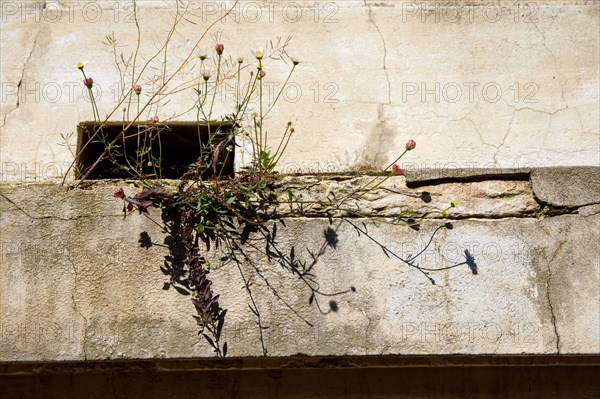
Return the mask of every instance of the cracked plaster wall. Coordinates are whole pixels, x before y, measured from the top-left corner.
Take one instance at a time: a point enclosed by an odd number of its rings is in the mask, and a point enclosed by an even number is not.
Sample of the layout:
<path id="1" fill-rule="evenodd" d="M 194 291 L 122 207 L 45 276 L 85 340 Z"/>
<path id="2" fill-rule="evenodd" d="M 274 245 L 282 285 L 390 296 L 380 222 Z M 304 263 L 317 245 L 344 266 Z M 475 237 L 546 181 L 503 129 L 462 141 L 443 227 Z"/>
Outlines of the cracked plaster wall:
<path id="1" fill-rule="evenodd" d="M 434 2 L 356 1 L 283 2 L 265 3 L 242 1 L 235 14 L 217 25 L 228 55 L 251 57 L 249 49 L 282 35 L 294 37 L 288 52 L 303 60 L 292 80 L 294 88 L 286 93 L 268 128 L 273 141 L 288 120 L 294 121 L 297 131 L 281 164 L 281 170 L 310 172 L 339 171 L 362 165 L 381 167 L 395 157 L 410 137 L 420 145 L 404 162 L 406 168 L 433 167 L 520 167 L 568 165 L 599 165 L 599 37 L 600 5 L 596 1 L 457 2 L 453 7 Z M 134 49 L 136 35 L 129 7 L 115 2 L 91 2 L 92 6 L 62 1 L 5 1 L 1 7 L 2 99 L 0 106 L 1 181 L 50 181 L 65 171 L 73 158 L 60 135 L 74 132 L 78 122 L 92 119 L 91 107 L 85 99 L 80 73 L 71 66 L 78 60 L 90 60 L 86 70 L 94 79 L 102 115 L 114 108 L 119 78 L 110 52 L 102 43 L 112 31 L 126 56 Z M 169 66 L 172 70 L 192 46 L 202 27 L 221 14 L 228 2 L 193 1 L 170 46 Z M 166 35 L 174 8 L 169 1 L 138 1 L 142 42 L 139 59 L 147 59 Z M 194 120 L 194 111 L 173 117 L 191 107 L 191 89 L 171 97 L 158 111 L 162 120 Z M 269 83 L 282 82 L 287 69 L 269 62 Z M 217 102 L 218 113 L 228 111 L 227 96 Z M 193 69 L 174 81 L 172 87 L 192 77 Z M 248 161 L 247 153 L 238 149 L 238 165 Z M 207 38 L 200 50 L 209 51 L 214 41 Z M 143 84 L 156 73 L 154 63 Z M 146 83 L 144 95 L 152 91 Z M 122 119 L 120 111 L 112 119 Z"/>
<path id="2" fill-rule="evenodd" d="M 374 193 L 359 199 L 364 217 L 354 218 L 351 206 L 331 212 L 316 203 L 333 194 L 340 198 L 360 185 L 364 177 L 289 177 L 278 183 L 281 201 L 267 227 L 275 238 L 267 245 L 263 235 L 254 232 L 243 247 L 249 257 L 239 270 L 232 263 L 210 273 L 228 315 L 224 335 L 231 356 L 250 357 L 266 354 L 270 356 L 330 356 L 458 354 L 473 355 L 596 354 L 600 351 L 599 282 L 600 182 L 598 168 L 561 168 L 517 173 L 486 177 L 469 170 L 447 182 L 432 182 L 428 173 L 391 178 Z M 162 287 L 170 278 L 159 271 L 167 251 L 162 245 L 165 235 L 153 222 L 135 213 L 123 221 L 120 202 L 110 196 L 117 186 L 107 181 L 85 189 L 65 190 L 53 184 L 2 184 L 0 199 L 0 224 L 2 236 L 0 361 L 38 361 L 202 357 L 211 356 L 210 347 L 198 341 L 190 298 Z M 382 223 L 400 212 L 399 202 L 421 215 L 429 209 L 445 209 L 448 196 L 460 199 L 460 205 L 452 210 L 450 220 L 426 221 L 418 232 L 405 226 Z M 468 250 L 477 262 L 477 275 L 467 265 L 428 274 L 436 282 L 400 261 L 418 253 L 417 263 L 424 269 L 441 268 L 464 261 L 464 250 Z M 328 296 L 319 294 L 311 301 L 311 289 L 289 271 L 291 266 L 311 265 L 320 293 L 345 293 Z M 263 348 L 239 271 L 250 281 L 264 330 Z M 556 179 L 575 175 L 572 187 L 549 189 Z M 292 215 L 284 190 L 289 188 L 298 196 Z M 138 240 L 144 230 L 156 245 L 142 249 Z M 574 205 L 564 193 L 578 191 L 583 201 Z M 446 221 L 453 227 L 442 229 L 432 238 L 433 232 Z M 212 253 L 213 264 L 218 264 L 219 253 Z M 129 195 L 137 189 L 129 185 L 125 190 Z M 161 219 L 155 209 L 150 216 Z"/>
<path id="3" fill-rule="evenodd" d="M 281 250 L 305 258 L 323 246 L 324 232 L 335 228 L 340 247 L 328 247 L 315 268 L 322 288 L 333 291 L 356 287 L 356 292 L 338 298 L 339 311 L 324 315 L 308 303 L 309 293 L 274 262 L 255 252 L 257 268 L 247 272 L 266 291 L 268 280 L 298 313 L 293 312 L 274 296 L 264 295 L 259 303 L 268 324 L 266 343 L 270 355 L 482 354 L 598 354 L 598 245 L 599 209 L 597 169 L 535 170 L 531 167 L 566 165 L 599 166 L 598 37 L 600 5 L 593 1 L 536 1 L 526 8 L 516 2 L 462 3 L 455 7 L 439 6 L 438 2 L 357 1 L 263 4 L 258 21 L 246 8 L 219 26 L 228 54 L 250 56 L 249 49 L 278 36 L 293 35 L 290 52 L 303 60 L 293 81 L 302 95 L 285 97 L 270 123 L 274 131 L 291 118 L 298 130 L 282 163 L 282 171 L 322 172 L 343 171 L 360 165 L 381 166 L 393 159 L 409 137 L 419 144 L 402 165 L 411 171 L 406 178 L 391 179 L 382 191 L 362 199 L 361 207 L 375 216 L 395 216 L 405 205 L 423 213 L 422 192 L 430 193 L 432 208 L 441 209 L 454 197 L 462 204 L 453 214 L 455 228 L 441 234 L 423 264 L 445 264 L 461 258 L 461 249 L 471 248 L 481 270 L 475 277 L 465 267 L 436 275 L 436 285 L 394 262 L 371 240 L 357 234 L 364 221 L 373 235 L 406 255 L 424 245 L 436 224 L 427 224 L 420 233 L 387 224 L 377 229 L 368 218 L 348 223 L 342 211 L 331 225 L 323 210 L 309 201 L 322 199 L 332 190 L 343 193 L 360 183 L 361 177 L 287 179 L 282 184 L 300 191 L 307 202 L 304 218 L 294 217 L 284 203 L 278 209 Z M 6 1 L 0 10 L 1 81 L 0 124 L 0 221 L 2 233 L 0 361 L 29 360 L 36 361 L 211 356 L 209 348 L 198 344 L 190 299 L 161 288 L 166 279 L 157 268 L 165 252 L 157 246 L 147 250 L 138 247 L 139 232 L 147 231 L 160 242 L 161 232 L 148 220 L 133 217 L 123 222 L 111 183 L 68 192 L 51 184 L 29 184 L 57 180 L 73 159 L 60 137 L 92 117 L 74 61 L 90 60 L 86 68 L 96 83 L 101 113 L 113 107 L 117 72 L 101 43 L 113 31 L 128 52 L 136 42 L 129 8 L 114 8 L 114 2 L 94 2 L 100 14 L 86 14 L 81 5 L 62 1 Z M 215 282 L 230 313 L 226 335 L 233 356 L 260 356 L 256 328 L 235 269 L 215 270 Z M 166 1 L 140 1 L 141 58 L 147 57 L 164 36 L 173 10 Z M 220 12 L 206 6 L 220 2 L 195 2 L 189 21 L 182 23 L 170 47 L 172 67 L 190 47 L 201 26 Z M 190 105 L 188 93 L 181 93 L 159 110 L 163 121 Z M 273 65 L 268 76 L 285 78 L 285 70 Z M 469 168 L 471 176 L 449 170 L 444 167 Z M 238 163 L 248 160 L 243 150 L 238 150 Z M 519 169 L 506 174 L 490 167 Z M 177 120 L 192 120 L 195 116 L 187 112 Z M 217 109 L 224 112 L 228 105 L 217 101 Z M 210 39 L 200 49 L 211 49 Z"/>

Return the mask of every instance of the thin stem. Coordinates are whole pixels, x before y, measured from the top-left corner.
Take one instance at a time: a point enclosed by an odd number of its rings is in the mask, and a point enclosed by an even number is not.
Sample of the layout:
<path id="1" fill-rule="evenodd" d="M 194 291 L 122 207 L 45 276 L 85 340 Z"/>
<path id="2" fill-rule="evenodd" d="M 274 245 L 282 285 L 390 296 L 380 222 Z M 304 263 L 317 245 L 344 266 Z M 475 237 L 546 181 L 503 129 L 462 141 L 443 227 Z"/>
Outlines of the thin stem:
<path id="1" fill-rule="evenodd" d="M 228 16 L 235 8 L 239 2 L 239 0 L 235 0 L 229 9 L 222 15 L 210 24 L 204 31 L 193 46 L 186 57 L 175 71 L 168 78 L 151 97 L 141 110 L 142 113 L 154 100 L 178 73 L 188 64 L 194 53 L 208 32 L 218 23 Z M 76 187 L 84 180 L 86 179 L 94 168 L 97 167 L 107 153 L 106 148 L 79 180 Z M 140 114 L 139 112 L 121 133 L 122 135 L 139 119 Z M 69 167 L 63 178 L 62 184 L 64 184 L 68 174 L 75 164 L 77 160 L 74 160 Z M 123 103 L 124 99 L 122 99 L 107 117 L 105 123 L 116 110 Z M 78 156 L 82 152 L 87 145 L 89 145 L 90 140 L 89 139 L 85 146 L 80 150 Z M 112 145 L 122 137 L 119 135 L 111 143 Z M 148 66 L 147 62 L 142 71 Z"/>
<path id="2" fill-rule="evenodd" d="M 263 80 L 264 79 L 260 78 L 259 91 L 259 113 L 260 111 L 259 117 L 260 121 L 259 128 L 260 135 L 259 136 L 260 144 L 260 148 L 261 154 L 266 148 L 266 143 L 264 143 L 264 149 L 263 146 Z M 257 76 L 260 74 L 261 70 L 259 70 Z"/>
<path id="3" fill-rule="evenodd" d="M 359 192 L 365 190 L 367 187 L 380 178 L 380 176 L 376 176 L 371 180 L 369 182 L 355 190 L 341 200 L 338 204 L 335 209 L 339 209 L 343 203 L 352 197 Z M 353 199 L 357 200 L 361 198 L 369 192 L 375 189 L 389 179 L 392 175 L 391 173 L 384 178 L 377 184 Z M 400 156 L 399 156 L 383 170 L 386 171 L 391 167 L 401 158 L 405 155 L 408 150 L 406 148 Z"/>
<path id="4" fill-rule="evenodd" d="M 160 134 L 160 128 L 157 127 L 157 134 L 159 149 L 158 168 L 160 177 L 162 180 L 162 146 Z"/>
<path id="5" fill-rule="evenodd" d="M 267 111 L 264 116 L 266 119 L 266 117 L 271 111 L 277 102 L 292 75 L 296 66 L 294 64 L 286 80 L 282 86 L 278 94 L 268 110 Z"/>
<path id="6" fill-rule="evenodd" d="M 213 97 L 211 103 L 211 105 L 209 111 L 208 120 L 210 123 L 210 118 L 211 118 L 214 105 L 218 89 L 220 71 L 221 63 L 221 57 L 222 57 L 219 53 L 218 58 L 217 71 L 215 81 Z"/>
<path id="7" fill-rule="evenodd" d="M 202 104 L 200 99 L 201 97 L 200 85 L 201 83 L 202 73 L 204 64 L 204 60 L 200 59 L 200 68 L 199 72 L 197 88 L 198 102 L 198 107 L 196 116 L 197 122 L 197 126 L 198 142 L 200 147 L 200 149 L 202 145 L 201 140 L 200 117 L 200 110 L 203 104 Z"/>

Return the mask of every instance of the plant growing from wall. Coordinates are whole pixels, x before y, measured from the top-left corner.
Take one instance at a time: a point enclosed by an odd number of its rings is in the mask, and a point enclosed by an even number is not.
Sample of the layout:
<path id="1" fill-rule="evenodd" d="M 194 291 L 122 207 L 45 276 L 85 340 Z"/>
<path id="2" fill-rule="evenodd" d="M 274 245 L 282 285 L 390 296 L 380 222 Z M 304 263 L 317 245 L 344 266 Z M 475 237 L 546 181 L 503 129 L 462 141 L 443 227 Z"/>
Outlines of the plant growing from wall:
<path id="1" fill-rule="evenodd" d="M 139 28 L 138 24 L 138 45 L 132 59 L 119 67 L 119 72 L 131 68 L 131 87 L 126 90 L 114 110 L 103 119 L 94 96 L 94 79 L 87 74 L 85 62 L 78 62 L 75 67 L 80 70 L 91 101 L 95 126 L 75 158 L 74 165 L 78 166 L 78 157 L 90 143 L 101 143 L 104 151 L 87 169 L 79 168 L 77 185 L 82 183 L 101 162 L 108 160 L 114 168 L 131 176 L 142 189 L 133 195 L 121 188 L 114 193 L 114 197 L 123 201 L 124 216 L 136 212 L 149 218 L 167 233 L 170 254 L 161 270 L 171 278 L 164 288 L 173 287 L 183 294 L 190 294 L 199 331 L 218 357 L 227 355 L 227 343 L 221 339 L 227 311 L 221 307 L 218 294 L 213 291 L 210 275 L 211 269 L 232 263 L 238 268 L 250 300 L 250 308 L 256 317 L 264 355 L 268 352 L 262 337 L 264 327 L 256 301 L 251 282 L 243 271 L 244 262 L 251 262 L 244 248 L 250 234 L 263 234 L 268 241 L 271 232 L 263 226 L 272 218 L 278 197 L 273 184 L 279 176 L 275 171 L 296 129 L 291 122 L 281 127 L 283 134 L 274 145 L 269 138 L 268 119 L 301 60 L 287 56 L 286 50 L 289 40 L 253 50 L 251 65 L 242 56 L 233 61 L 226 59 L 226 46 L 218 41 L 214 44 L 212 69 L 208 66 L 209 54 L 194 54 L 207 32 L 201 36 L 188 56 L 172 75 L 162 74 L 158 87 L 144 103 L 141 98 L 144 88 L 139 81 L 148 64 L 138 68 L 135 60 L 139 49 Z M 198 149 L 197 160 L 184 171 L 175 187 L 160 180 L 163 170 L 163 141 L 168 135 L 168 129 L 155 114 L 145 122 L 140 121 L 143 112 L 154 107 L 169 94 L 168 83 L 193 60 L 197 61 L 196 79 L 188 89 L 191 95 L 197 130 Z M 356 216 L 362 213 L 351 204 L 378 188 L 391 176 L 405 174 L 397 162 L 417 145 L 410 139 L 398 157 L 378 174 L 345 196 L 324 204 L 333 212 L 344 209 Z M 311 290 L 309 303 L 319 306 L 318 297 L 333 295 L 320 290 L 311 271 L 315 261 L 309 265 L 275 250 L 269 256 L 275 257 Z M 289 60 L 289 73 L 272 103 L 265 101 L 264 79 L 270 62 Z M 239 144 L 243 139 L 250 143 L 252 160 L 234 176 L 223 173 L 225 166 Z M 231 113 L 218 120 L 215 114 L 215 101 L 223 86 L 232 84 L 235 90 L 235 106 Z M 105 131 L 109 118 L 122 106 L 125 118 L 132 108 L 135 116 L 128 122 L 124 122 L 120 134 L 113 138 Z M 424 274 L 434 284 L 428 273 L 439 269 L 424 269 L 415 262 L 419 254 L 404 260 L 382 245 L 383 250 Z M 412 212 L 408 209 L 405 216 L 385 222 L 415 226 L 420 222 L 410 218 Z M 212 265 L 206 254 L 215 248 L 221 252 L 220 265 Z M 149 211 L 153 206 L 161 209 L 162 221 L 153 220 Z M 467 261 L 450 267 L 466 264 L 476 273 L 473 258 L 466 252 Z M 445 210 L 427 216 L 447 216 L 447 212 L 457 204 L 453 201 Z M 143 246 L 152 246 L 151 238 L 142 235 L 140 241 Z M 161 51 L 153 57 L 166 56 L 170 35 Z M 126 140 L 136 141 L 135 151 L 129 151 Z M 300 202 L 292 191 L 287 190 L 290 202 Z M 116 49 L 116 38 L 109 36 L 106 43 Z M 368 232 L 349 221 L 359 233 L 369 237 Z M 277 291 L 267 284 L 272 294 L 287 304 Z M 335 295 L 356 291 L 352 287 Z M 174 28 L 181 17 L 179 13 L 174 22 Z M 127 78 L 121 73 L 121 82 Z"/>

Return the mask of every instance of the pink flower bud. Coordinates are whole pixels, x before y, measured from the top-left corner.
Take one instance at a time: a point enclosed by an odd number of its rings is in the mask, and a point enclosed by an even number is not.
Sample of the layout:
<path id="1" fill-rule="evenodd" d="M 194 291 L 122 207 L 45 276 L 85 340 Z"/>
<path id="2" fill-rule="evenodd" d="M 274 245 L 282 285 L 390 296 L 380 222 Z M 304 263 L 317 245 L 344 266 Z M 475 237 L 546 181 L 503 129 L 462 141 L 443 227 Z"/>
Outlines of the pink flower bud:
<path id="1" fill-rule="evenodd" d="M 215 45 L 215 49 L 218 55 L 221 55 L 223 53 L 224 49 L 224 45 L 220 43 L 218 43 Z"/>
<path id="2" fill-rule="evenodd" d="M 415 141 L 411 139 L 412 140 L 408 140 L 405 147 L 407 151 L 413 150 L 416 146 L 416 142 Z"/>
<path id="3" fill-rule="evenodd" d="M 159 121 L 159 117 L 156 115 L 152 117 L 148 120 L 153 123 L 158 123 Z"/>
<path id="4" fill-rule="evenodd" d="M 113 195 L 114 198 L 123 199 L 125 198 L 125 194 L 123 188 L 120 188 L 114 192 Z"/>
<path id="5" fill-rule="evenodd" d="M 393 164 L 392 169 L 392 173 L 396 175 L 403 175 L 405 174 L 405 170 L 401 168 L 396 164 Z"/>
<path id="6" fill-rule="evenodd" d="M 142 87 L 139 85 L 137 84 L 133 86 L 133 89 L 136 95 L 140 95 L 141 91 L 142 91 Z"/>
<path id="7" fill-rule="evenodd" d="M 263 68 L 259 69 L 257 79 L 259 79 L 259 80 L 265 77 L 266 76 L 266 72 Z"/>
<path id="8" fill-rule="evenodd" d="M 83 81 L 83 83 L 87 88 L 91 89 L 93 87 L 93 83 L 94 83 L 92 78 L 90 76 L 89 78 L 85 78 Z"/>

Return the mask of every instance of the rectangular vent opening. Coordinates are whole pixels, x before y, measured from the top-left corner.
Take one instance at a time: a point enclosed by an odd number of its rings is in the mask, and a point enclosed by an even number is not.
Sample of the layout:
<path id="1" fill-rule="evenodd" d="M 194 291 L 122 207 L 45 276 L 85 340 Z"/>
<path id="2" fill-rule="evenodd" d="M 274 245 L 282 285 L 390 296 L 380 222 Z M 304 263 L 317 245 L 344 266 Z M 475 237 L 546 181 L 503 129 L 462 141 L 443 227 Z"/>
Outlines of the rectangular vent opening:
<path id="1" fill-rule="evenodd" d="M 202 144 L 205 156 L 210 153 L 211 161 L 215 148 L 219 145 L 219 154 L 216 168 L 221 177 L 234 175 L 234 139 L 227 140 L 234 125 L 230 122 L 217 122 L 200 125 L 200 141 L 198 137 L 198 125 L 194 122 L 179 122 L 177 123 L 154 124 L 148 123 L 131 126 L 124 135 L 115 141 L 112 157 L 105 156 L 93 169 L 87 177 L 89 179 L 124 179 L 133 177 L 131 172 L 117 165 L 128 166 L 126 155 L 130 166 L 140 165 L 144 176 L 152 178 L 179 179 L 188 171 L 190 166 L 198 161 Z M 106 143 L 111 143 L 119 136 L 129 122 L 108 122 L 103 128 L 91 141 L 96 124 L 92 122 L 83 122 L 78 125 L 77 162 L 76 177 L 80 178 L 90 169 L 106 149 Z M 202 178 L 211 178 L 214 174 L 213 168 L 209 167 L 202 173 Z M 212 150 L 208 151 L 207 146 L 211 136 Z"/>

